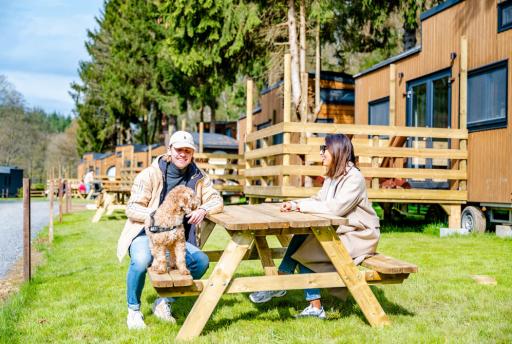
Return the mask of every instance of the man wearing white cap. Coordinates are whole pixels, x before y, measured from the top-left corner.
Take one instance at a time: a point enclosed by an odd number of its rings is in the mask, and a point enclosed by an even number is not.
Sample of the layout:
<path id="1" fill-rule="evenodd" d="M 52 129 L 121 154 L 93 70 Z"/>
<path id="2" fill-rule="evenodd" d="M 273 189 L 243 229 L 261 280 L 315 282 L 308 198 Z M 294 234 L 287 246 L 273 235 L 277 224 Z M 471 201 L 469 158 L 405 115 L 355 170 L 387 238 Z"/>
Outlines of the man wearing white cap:
<path id="1" fill-rule="evenodd" d="M 223 208 L 223 200 L 204 171 L 197 167 L 193 160 L 193 156 L 196 149 L 192 135 L 185 131 L 177 131 L 170 138 L 167 154 L 159 156 L 153 161 L 152 165 L 140 172 L 135 178 L 131 191 L 131 195 L 126 208 L 127 221 L 118 241 L 117 254 L 120 262 L 128 252 L 130 256 L 130 264 L 127 275 L 127 295 L 128 311 L 127 324 L 129 329 L 139 329 L 146 328 L 141 310 L 141 296 L 145 280 L 147 267 L 151 265 L 153 258 L 150 251 L 148 239 L 143 228 L 146 219 L 162 202 L 168 192 L 178 185 L 184 185 L 195 190 L 201 201 L 200 207 L 188 215 L 188 220 L 184 222 L 186 235 L 186 264 L 194 279 L 199 279 L 207 271 L 209 263 L 207 255 L 198 248 L 197 240 L 199 236 L 199 225 L 207 214 L 222 212 Z M 165 321 L 176 322 L 172 316 L 170 304 L 173 299 L 157 298 L 154 303 L 152 308 L 154 315 Z"/>

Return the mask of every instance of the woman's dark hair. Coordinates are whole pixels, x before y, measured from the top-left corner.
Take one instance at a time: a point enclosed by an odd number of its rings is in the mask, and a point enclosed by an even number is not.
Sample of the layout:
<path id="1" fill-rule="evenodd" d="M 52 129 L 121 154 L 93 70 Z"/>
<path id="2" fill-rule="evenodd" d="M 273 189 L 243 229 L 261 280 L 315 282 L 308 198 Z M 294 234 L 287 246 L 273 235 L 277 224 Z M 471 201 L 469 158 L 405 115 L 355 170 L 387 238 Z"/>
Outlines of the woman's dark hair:
<path id="1" fill-rule="evenodd" d="M 325 136 L 325 143 L 329 151 L 332 156 L 332 162 L 327 171 L 327 177 L 334 179 L 343 176 L 347 173 L 347 167 L 350 161 L 355 165 L 356 161 L 355 155 L 352 143 L 350 139 L 346 135 L 342 134 L 333 134 Z"/>

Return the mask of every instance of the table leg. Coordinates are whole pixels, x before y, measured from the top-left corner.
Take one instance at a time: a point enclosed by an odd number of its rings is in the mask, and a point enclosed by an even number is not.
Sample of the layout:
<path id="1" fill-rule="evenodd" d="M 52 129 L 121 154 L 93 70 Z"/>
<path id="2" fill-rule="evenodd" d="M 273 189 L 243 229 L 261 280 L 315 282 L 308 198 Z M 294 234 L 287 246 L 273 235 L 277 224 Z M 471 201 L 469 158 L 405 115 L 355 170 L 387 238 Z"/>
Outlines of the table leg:
<path id="1" fill-rule="evenodd" d="M 108 208 L 112 202 L 112 198 L 105 192 L 103 195 L 103 201 L 102 205 L 98 208 L 92 220 L 93 223 L 95 223 L 99 222 L 104 213 L 108 210 Z"/>
<path id="2" fill-rule="evenodd" d="M 216 224 L 213 222 L 206 219 L 202 222 L 200 234 L 199 237 L 199 248 L 201 248 L 202 249 L 213 230 Z"/>
<path id="3" fill-rule="evenodd" d="M 276 236 L 280 243 L 282 247 L 287 247 L 289 244 L 293 236 L 294 235 L 285 235 L 281 234 L 283 235 L 278 235 Z"/>
<path id="4" fill-rule="evenodd" d="M 371 326 L 381 326 L 389 324 L 390 321 L 372 292 L 365 279 L 365 275 L 358 270 L 343 244 L 332 227 L 320 227 L 318 228 L 313 228 L 313 232 L 322 247 L 332 262 L 336 270 L 366 317 Z"/>
<path id="5" fill-rule="evenodd" d="M 214 269 L 205 287 L 199 296 L 187 317 L 176 338 L 178 340 L 188 340 L 193 338 L 199 336 L 205 325 L 230 282 L 234 273 L 248 250 L 254 241 L 254 237 L 249 233 L 240 232 L 234 234 L 231 239 Z"/>
<path id="6" fill-rule="evenodd" d="M 255 242 L 262 265 L 266 275 L 277 275 L 277 269 L 272 258 L 272 254 L 267 241 L 266 237 L 262 236 L 258 236 L 255 238 Z"/>

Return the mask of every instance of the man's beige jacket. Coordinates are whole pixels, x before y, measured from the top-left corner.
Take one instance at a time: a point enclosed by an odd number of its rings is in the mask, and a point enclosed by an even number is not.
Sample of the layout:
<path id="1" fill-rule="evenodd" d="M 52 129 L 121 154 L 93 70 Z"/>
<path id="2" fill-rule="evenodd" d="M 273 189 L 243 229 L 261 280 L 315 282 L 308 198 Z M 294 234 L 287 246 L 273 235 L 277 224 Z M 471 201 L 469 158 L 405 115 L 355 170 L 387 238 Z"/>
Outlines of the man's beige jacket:
<path id="1" fill-rule="evenodd" d="M 135 178 L 131 191 L 131 195 L 127 204 L 126 213 L 128 218 L 126 222 L 123 230 L 118 240 L 117 251 L 117 256 L 120 262 L 127 253 L 132 241 L 140 232 L 144 226 L 145 221 L 149 214 L 156 210 L 159 205 L 160 195 L 163 188 L 163 174 L 159 167 L 159 161 L 162 155 L 156 158 L 151 165 L 140 172 Z M 204 209 L 209 214 L 215 214 L 223 211 L 223 200 L 204 171 L 197 167 L 202 175 L 201 179 L 196 183 L 196 194 L 200 197 L 201 203 L 200 208 Z M 199 226 L 196 230 L 196 236 L 200 235 Z"/>

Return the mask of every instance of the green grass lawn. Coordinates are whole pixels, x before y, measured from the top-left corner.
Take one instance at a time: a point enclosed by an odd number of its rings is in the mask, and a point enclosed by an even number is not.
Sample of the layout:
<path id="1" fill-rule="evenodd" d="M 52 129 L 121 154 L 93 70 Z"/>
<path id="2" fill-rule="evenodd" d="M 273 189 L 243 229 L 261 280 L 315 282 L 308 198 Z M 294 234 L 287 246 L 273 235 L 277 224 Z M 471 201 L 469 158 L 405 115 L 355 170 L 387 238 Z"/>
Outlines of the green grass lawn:
<path id="1" fill-rule="evenodd" d="M 391 326 L 381 329 L 369 327 L 358 307 L 351 298 L 343 304 L 325 293 L 324 302 L 328 317 L 326 321 L 315 319 L 293 319 L 306 305 L 301 291 L 292 291 L 286 296 L 262 305 L 253 305 L 244 294 L 223 296 L 219 305 L 208 322 L 198 343 L 482 343 L 512 343 L 512 240 L 499 239 L 491 235 L 440 238 L 430 233 L 436 232 L 427 225 L 424 233 L 415 233 L 413 229 L 400 233 L 383 231 L 379 252 L 418 264 L 420 270 L 401 285 L 391 285 L 372 288 L 392 322 Z M 181 298 L 173 306 L 173 313 L 179 322 L 176 326 L 160 322 L 151 315 L 150 306 L 157 296 L 148 281 L 143 294 L 143 310 L 148 328 L 142 331 L 127 331 L 126 324 L 125 278 L 128 259 L 119 264 L 115 255 L 117 238 L 125 221 L 120 217 L 103 218 L 98 224 L 91 224 L 92 211 L 65 216 L 63 224 L 55 224 L 55 240 L 52 246 L 39 245 L 46 254 L 46 261 L 38 270 L 32 282 L 26 285 L 0 308 L 0 342 L 7 343 L 106 343 L 153 343 L 172 342 L 192 305 L 195 298 Z M 207 248 L 223 248 L 228 236 L 224 230 L 215 230 Z M 244 262 L 237 275 L 248 275 L 256 271 L 262 273 L 259 262 Z M 479 285 L 470 278 L 472 274 L 489 275 L 496 279 L 497 285 Z M 40 240 L 46 235 L 43 231 Z"/>

